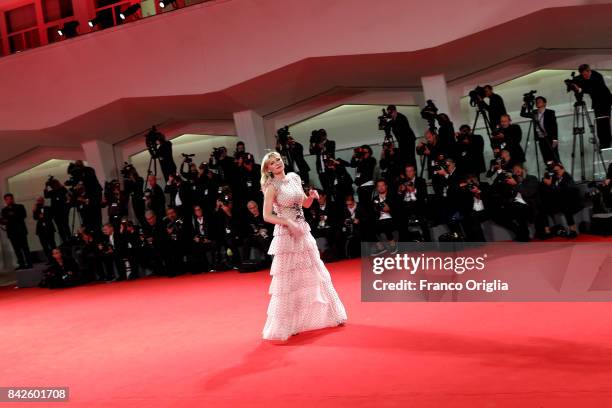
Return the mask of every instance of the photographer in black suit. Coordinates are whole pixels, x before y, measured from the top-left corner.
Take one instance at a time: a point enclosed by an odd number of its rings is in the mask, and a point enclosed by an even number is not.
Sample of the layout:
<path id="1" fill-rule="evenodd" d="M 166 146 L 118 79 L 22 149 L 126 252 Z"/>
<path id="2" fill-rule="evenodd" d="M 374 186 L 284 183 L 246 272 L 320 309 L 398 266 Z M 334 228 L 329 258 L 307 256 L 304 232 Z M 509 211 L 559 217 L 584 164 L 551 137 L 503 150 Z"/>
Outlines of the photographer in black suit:
<path id="1" fill-rule="evenodd" d="M 492 147 L 498 146 L 503 150 L 508 150 L 514 160 L 519 163 L 525 163 L 525 156 L 524 151 L 521 145 L 522 137 L 522 130 L 520 126 L 516 124 L 513 124 L 509 115 L 506 114 L 501 116 L 499 127 L 493 132 L 492 143 Z"/>
<path id="2" fill-rule="evenodd" d="M 372 211 L 374 215 L 374 225 L 377 238 L 378 239 L 376 252 L 372 254 L 376 256 L 388 251 L 392 254 L 396 254 L 398 249 L 397 244 L 399 237 L 398 225 L 400 220 L 400 212 L 397 205 L 395 194 L 391 194 L 388 190 L 388 185 L 384 179 L 379 179 L 376 183 L 376 192 L 371 201 Z"/>
<path id="3" fill-rule="evenodd" d="M 25 223 L 26 213 L 25 207 L 20 204 L 16 204 L 12 193 L 8 193 L 4 195 L 4 199 L 6 206 L 2 209 L 0 222 L 5 226 L 7 235 L 10 241 L 17 258 L 18 265 L 17 270 L 22 269 L 27 269 L 32 268 L 32 262 L 27 237 L 28 231 Z"/>
<path id="4" fill-rule="evenodd" d="M 422 234 L 422 239 L 427 242 L 431 241 L 427 215 L 427 188 L 426 181 L 421 177 L 417 176 L 415 165 L 407 164 L 404 169 L 404 173 L 399 177 L 397 191 L 399 207 L 401 211 L 399 214 L 400 222 L 399 220 L 400 227 L 399 231 L 401 240 L 404 241 L 410 240 L 408 226 L 413 223 L 420 227 Z"/>
<path id="5" fill-rule="evenodd" d="M 568 238 L 575 238 L 578 234 L 575 222 L 574 215 L 583 208 L 581 201 L 579 190 L 575 185 L 574 181 L 570 174 L 565 171 L 563 165 L 556 163 L 551 166 L 553 169 L 546 172 L 542 181 L 542 196 L 543 206 L 547 214 L 551 217 L 558 213 L 563 214 L 569 227 Z M 551 233 L 548 223 L 545 228 L 546 235 Z"/>
<path id="6" fill-rule="evenodd" d="M 592 70 L 588 64 L 583 64 L 578 68 L 580 76 L 574 79 L 575 84 L 579 93 L 585 93 L 591 96 L 597 129 L 597 134 L 599 141 L 599 147 L 602 149 L 611 147 L 611 124 L 610 120 L 612 101 L 612 94 L 607 86 L 603 77 L 599 72 Z"/>
<path id="7" fill-rule="evenodd" d="M 530 112 L 528 104 L 524 103 L 521 109 L 520 116 L 531 119 L 533 124 L 535 137 L 538 143 L 544 162 L 547 163 L 551 161 L 560 162 L 558 151 L 558 129 L 556 115 L 554 110 L 547 109 L 547 101 L 545 97 L 539 96 L 535 99 L 536 109 Z"/>
<path id="8" fill-rule="evenodd" d="M 50 176 L 45 185 L 44 197 L 50 200 L 50 208 L 51 206 L 53 220 L 57 228 L 58 233 L 62 242 L 67 242 L 70 238 L 71 233 L 69 223 L 70 202 L 69 201 L 68 190 L 63 186 L 59 180 Z"/>
<path id="9" fill-rule="evenodd" d="M 360 203 L 366 203 L 370 202 L 372 193 L 374 189 L 374 172 L 376 165 L 376 159 L 372 155 L 372 148 L 368 145 L 363 145 L 354 149 L 354 153 L 349 164 L 352 168 L 356 168 L 354 182 L 357 187 L 357 193 Z"/>
<path id="10" fill-rule="evenodd" d="M 328 139 L 325 129 L 313 130 L 310 139 L 310 154 L 316 155 L 316 170 L 323 190 L 329 193 L 331 189 L 331 172 L 325 164 L 328 159 L 335 158 L 335 151 L 336 145 L 334 141 Z"/>
<path id="11" fill-rule="evenodd" d="M 506 108 L 502 97 L 499 95 L 493 92 L 493 87 L 490 85 L 485 85 L 483 88 L 485 97 L 489 98 L 489 102 L 486 106 L 486 110 L 488 111 L 489 115 L 490 124 L 493 129 L 500 125 L 502 116 L 507 114 Z"/>
<path id="12" fill-rule="evenodd" d="M 412 164 L 416 165 L 415 150 L 415 145 L 416 139 L 414 131 L 412 129 L 406 116 L 398 112 L 395 105 L 389 105 L 387 108 L 387 113 L 391 116 L 390 124 L 391 130 L 394 136 L 397 141 L 402 164 Z"/>
<path id="13" fill-rule="evenodd" d="M 52 211 L 50 207 L 45 205 L 45 199 L 42 197 L 37 197 L 33 210 L 33 218 L 36 223 L 36 234 L 39 238 L 41 246 L 49 262 L 52 261 L 51 251 L 56 248 L 55 237 L 55 229 L 52 218 Z"/>
<path id="14" fill-rule="evenodd" d="M 456 141 L 453 146 L 453 149 L 450 155 L 456 161 L 458 170 L 464 174 L 471 174 L 475 175 L 479 178 L 480 174 L 485 172 L 486 168 L 484 156 L 484 141 L 482 136 L 473 133 L 469 125 L 465 124 L 460 126 L 459 131 L 456 136 Z"/>

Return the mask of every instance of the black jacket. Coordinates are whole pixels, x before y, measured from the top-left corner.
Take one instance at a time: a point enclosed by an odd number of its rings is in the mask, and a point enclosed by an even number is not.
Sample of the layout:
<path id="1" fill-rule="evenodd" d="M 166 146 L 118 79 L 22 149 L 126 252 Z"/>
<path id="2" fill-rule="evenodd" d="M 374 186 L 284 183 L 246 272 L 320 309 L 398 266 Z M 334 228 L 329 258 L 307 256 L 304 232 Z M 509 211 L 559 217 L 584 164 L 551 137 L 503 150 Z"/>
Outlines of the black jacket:
<path id="1" fill-rule="evenodd" d="M 33 212 L 33 218 L 36 222 L 36 235 L 41 235 L 46 236 L 53 235 L 56 230 L 55 229 L 52 219 L 52 209 L 48 206 L 44 206 L 40 207 L 36 207 Z"/>
<path id="2" fill-rule="evenodd" d="M 499 125 L 502 116 L 507 114 L 504 102 L 500 95 L 493 93 L 489 98 L 489 103 L 487 106 L 487 110 L 489 114 L 489 119 L 493 128 Z"/>
<path id="3" fill-rule="evenodd" d="M 25 222 L 26 215 L 26 211 L 24 206 L 20 204 L 14 204 L 9 207 L 4 207 L 1 212 L 1 216 L 6 227 L 7 237 L 12 238 L 23 237 L 27 235 L 27 228 Z"/>
<path id="4" fill-rule="evenodd" d="M 546 138 L 551 144 L 553 140 L 558 140 L 558 127 L 557 122 L 556 115 L 554 110 L 546 109 L 544 112 L 543 124 L 544 123 L 543 129 L 539 129 L 546 134 Z M 537 109 L 532 112 L 528 112 L 525 106 L 522 106 L 520 116 L 531 119 L 535 119 L 536 126 L 540 127 L 540 124 L 537 120 Z"/>
<path id="5" fill-rule="evenodd" d="M 310 148 L 310 154 L 316 155 L 316 167 L 317 173 L 321 173 L 325 171 L 324 163 L 323 165 L 322 160 L 322 156 L 326 155 L 329 158 L 335 158 L 335 151 L 336 145 L 334 141 L 328 139 L 324 143 L 322 148 L 319 144 L 311 143 Z"/>
<path id="6" fill-rule="evenodd" d="M 415 136 L 414 132 L 411 128 L 408 120 L 406 116 L 398 112 L 396 118 L 390 122 L 390 126 L 394 136 L 397 140 L 400 151 L 405 150 L 408 142 L 415 140 Z"/>
<path id="7" fill-rule="evenodd" d="M 612 94 L 607 86 L 603 77 L 599 72 L 592 70 L 590 79 L 586 80 L 581 77 L 575 79 L 576 84 L 582 89 L 582 92 L 590 95 L 592 100 L 592 106 L 594 110 L 609 110 L 612 103 Z"/>

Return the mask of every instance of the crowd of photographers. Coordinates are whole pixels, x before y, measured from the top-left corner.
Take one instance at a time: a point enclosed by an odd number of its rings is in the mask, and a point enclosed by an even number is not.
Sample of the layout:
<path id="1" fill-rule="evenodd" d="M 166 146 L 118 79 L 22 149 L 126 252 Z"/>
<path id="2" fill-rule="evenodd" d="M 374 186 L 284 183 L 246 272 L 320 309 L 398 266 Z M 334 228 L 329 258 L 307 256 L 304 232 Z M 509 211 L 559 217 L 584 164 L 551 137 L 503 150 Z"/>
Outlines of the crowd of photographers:
<path id="1" fill-rule="evenodd" d="M 307 150 L 316 161 L 312 170 L 304 158 L 305 148 L 292 137 L 287 126 L 278 130 L 276 148 L 284 162 L 286 171 L 300 174 L 305 190 L 312 188 L 313 170 L 320 186 L 319 200 L 304 212 L 325 261 L 360 256 L 361 242 L 377 242 L 373 254 L 397 252 L 397 241 L 432 241 L 432 228 L 444 224 L 449 232 L 435 238 L 442 240 L 485 241 L 482 225 L 487 219 L 509 230 L 516 241 L 530 241 L 530 223 L 535 226 L 535 238 L 546 239 L 556 234 L 574 238 L 578 232 L 574 215 L 582 209 L 583 197 L 559 158 L 556 113 L 547 108 L 547 99 L 532 92 L 525 94 L 520 116 L 530 118 L 546 171 L 541 180 L 527 171 L 522 131 L 507 114 L 503 99 L 489 85 L 470 92 L 470 103 L 484 119 L 486 135 L 475 134 L 467 123 L 456 129 L 447 114 L 440 113 L 431 100 L 420 113 L 429 125 L 424 137 L 417 139 L 405 115 L 391 104 L 379 118 L 379 128 L 385 135 L 380 156 L 376 158 L 370 145 L 357 146 L 348 162 L 336 156 L 336 145 L 323 128 L 312 132 Z M 179 168 L 174 162 L 171 143 L 153 126 L 145 140 L 151 159 L 146 180 L 127 162 L 121 170 L 121 178 L 101 186 L 93 169 L 78 161 L 69 165 L 66 183 L 50 177 L 32 212 L 36 225 L 36 233 L 50 265 L 43 284 L 50 287 L 67 286 L 94 280 L 107 281 L 136 278 L 150 274 L 173 276 L 183 273 L 233 269 L 254 270 L 264 268 L 270 261 L 267 251 L 272 237 L 272 225 L 263 222 L 259 166 L 241 141 L 232 156 L 225 147 L 215 148 L 208 161 L 197 165 L 187 153 Z M 600 147 L 609 147 L 609 113 L 612 97 L 599 73 L 581 65 L 579 77 L 566 81 L 568 91 L 574 91 L 578 101 L 588 92 L 599 115 L 608 115 L 607 121 L 596 118 Z M 1 217 L 21 268 L 32 267 L 25 224 L 26 210 L 7 193 Z M 594 184 L 591 198 L 596 197 L 604 208 L 610 201 L 612 165 L 604 182 Z M 551 223 L 554 215 L 564 215 L 568 230 Z M 491 147 L 494 159 L 485 163 L 485 148 Z M 61 243 L 55 241 L 56 231 Z"/>

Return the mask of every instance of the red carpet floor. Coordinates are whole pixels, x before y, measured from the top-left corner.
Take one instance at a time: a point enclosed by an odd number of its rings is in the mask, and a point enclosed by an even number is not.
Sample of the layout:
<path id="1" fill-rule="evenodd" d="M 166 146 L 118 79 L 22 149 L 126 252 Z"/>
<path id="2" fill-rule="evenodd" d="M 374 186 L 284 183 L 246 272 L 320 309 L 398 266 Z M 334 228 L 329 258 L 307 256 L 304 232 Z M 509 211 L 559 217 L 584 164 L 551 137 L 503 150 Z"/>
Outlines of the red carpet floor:
<path id="1" fill-rule="evenodd" d="M 347 261 L 328 265 L 350 318 L 347 326 L 300 334 L 284 344 L 267 343 L 260 339 L 268 298 L 269 275 L 265 272 L 242 274 L 232 272 L 92 285 L 65 290 L 0 288 L 0 386 L 71 386 L 71 402 L 47 404 L 54 407 L 269 407 L 273 406 L 432 407 L 612 407 L 612 303 L 504 303 L 440 304 L 412 303 L 374 304 L 360 302 L 359 262 Z M 41 406 L 46 404 L 1 404 L 0 406 Z"/>

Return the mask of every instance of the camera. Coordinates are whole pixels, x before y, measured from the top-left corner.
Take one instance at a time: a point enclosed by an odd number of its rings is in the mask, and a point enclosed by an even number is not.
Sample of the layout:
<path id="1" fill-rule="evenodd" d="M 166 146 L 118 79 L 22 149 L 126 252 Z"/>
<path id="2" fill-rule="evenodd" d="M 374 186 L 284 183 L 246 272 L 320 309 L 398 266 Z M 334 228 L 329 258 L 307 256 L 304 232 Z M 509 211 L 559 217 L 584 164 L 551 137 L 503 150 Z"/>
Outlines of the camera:
<path id="1" fill-rule="evenodd" d="M 376 210 L 380 212 L 383 211 L 384 208 L 386 204 L 384 200 L 375 199 L 374 202 L 374 206 Z"/>
<path id="2" fill-rule="evenodd" d="M 575 72 L 572 72 L 570 77 L 569 79 L 565 79 L 564 82 L 566 86 L 566 92 L 571 92 L 573 91 L 577 102 L 582 102 L 583 98 L 583 93 L 578 91 L 578 86 L 577 81 L 579 77 L 576 77 L 576 76 Z"/>
<path id="3" fill-rule="evenodd" d="M 476 88 L 469 92 L 470 104 L 470 106 L 474 107 L 479 106 L 477 107 L 482 107 L 483 100 L 485 97 L 485 92 L 484 87 L 478 86 Z"/>
<path id="4" fill-rule="evenodd" d="M 448 168 L 445 160 L 434 160 L 432 163 L 432 170 L 433 172 L 437 172 L 443 169 L 448 172 Z"/>
<path id="5" fill-rule="evenodd" d="M 352 219 L 350 218 L 346 218 L 344 221 L 342 228 L 342 232 L 346 234 L 353 234 L 354 230 L 354 224 Z"/>
<path id="6" fill-rule="evenodd" d="M 536 99 L 535 95 L 537 92 L 536 90 L 532 90 L 529 92 L 524 94 L 523 97 L 523 101 L 529 111 L 533 110 L 534 105 L 535 103 L 535 99 Z"/>
<path id="7" fill-rule="evenodd" d="M 125 178 L 128 179 L 134 171 L 135 169 L 133 165 L 125 161 L 120 171 L 121 175 Z"/>
<path id="8" fill-rule="evenodd" d="M 390 130 L 392 118 L 391 114 L 387 112 L 387 110 L 383 108 L 382 110 L 382 114 L 378 117 L 378 129 L 380 130 L 384 130 L 387 135 L 390 133 Z"/>
<path id="9" fill-rule="evenodd" d="M 152 126 L 150 130 L 145 136 L 145 143 L 151 157 L 156 158 L 158 157 L 158 145 L 161 138 L 162 138 L 162 134 L 157 130 L 156 126 Z"/>
<path id="10" fill-rule="evenodd" d="M 190 164 L 194 161 L 193 160 L 192 158 L 196 155 L 194 154 L 188 154 L 182 153 L 183 161 L 185 163 Z"/>
<path id="11" fill-rule="evenodd" d="M 223 194 L 219 199 L 223 206 L 228 206 L 231 202 L 231 196 L 227 194 Z"/>
<path id="12" fill-rule="evenodd" d="M 216 147 L 212 150 L 209 161 L 209 167 L 213 172 L 217 172 L 217 170 L 219 162 L 226 153 L 227 151 L 225 147 L 221 146 L 222 147 Z"/>
<path id="13" fill-rule="evenodd" d="M 369 152 L 365 147 L 361 146 L 360 147 L 354 148 L 354 152 L 356 159 L 360 160 L 364 158 L 365 154 Z"/>
<path id="14" fill-rule="evenodd" d="M 438 109 L 432 100 L 427 100 L 426 103 L 425 107 L 422 109 L 420 113 L 422 118 L 426 120 L 431 123 L 435 121 L 437 119 L 437 115 Z"/>

